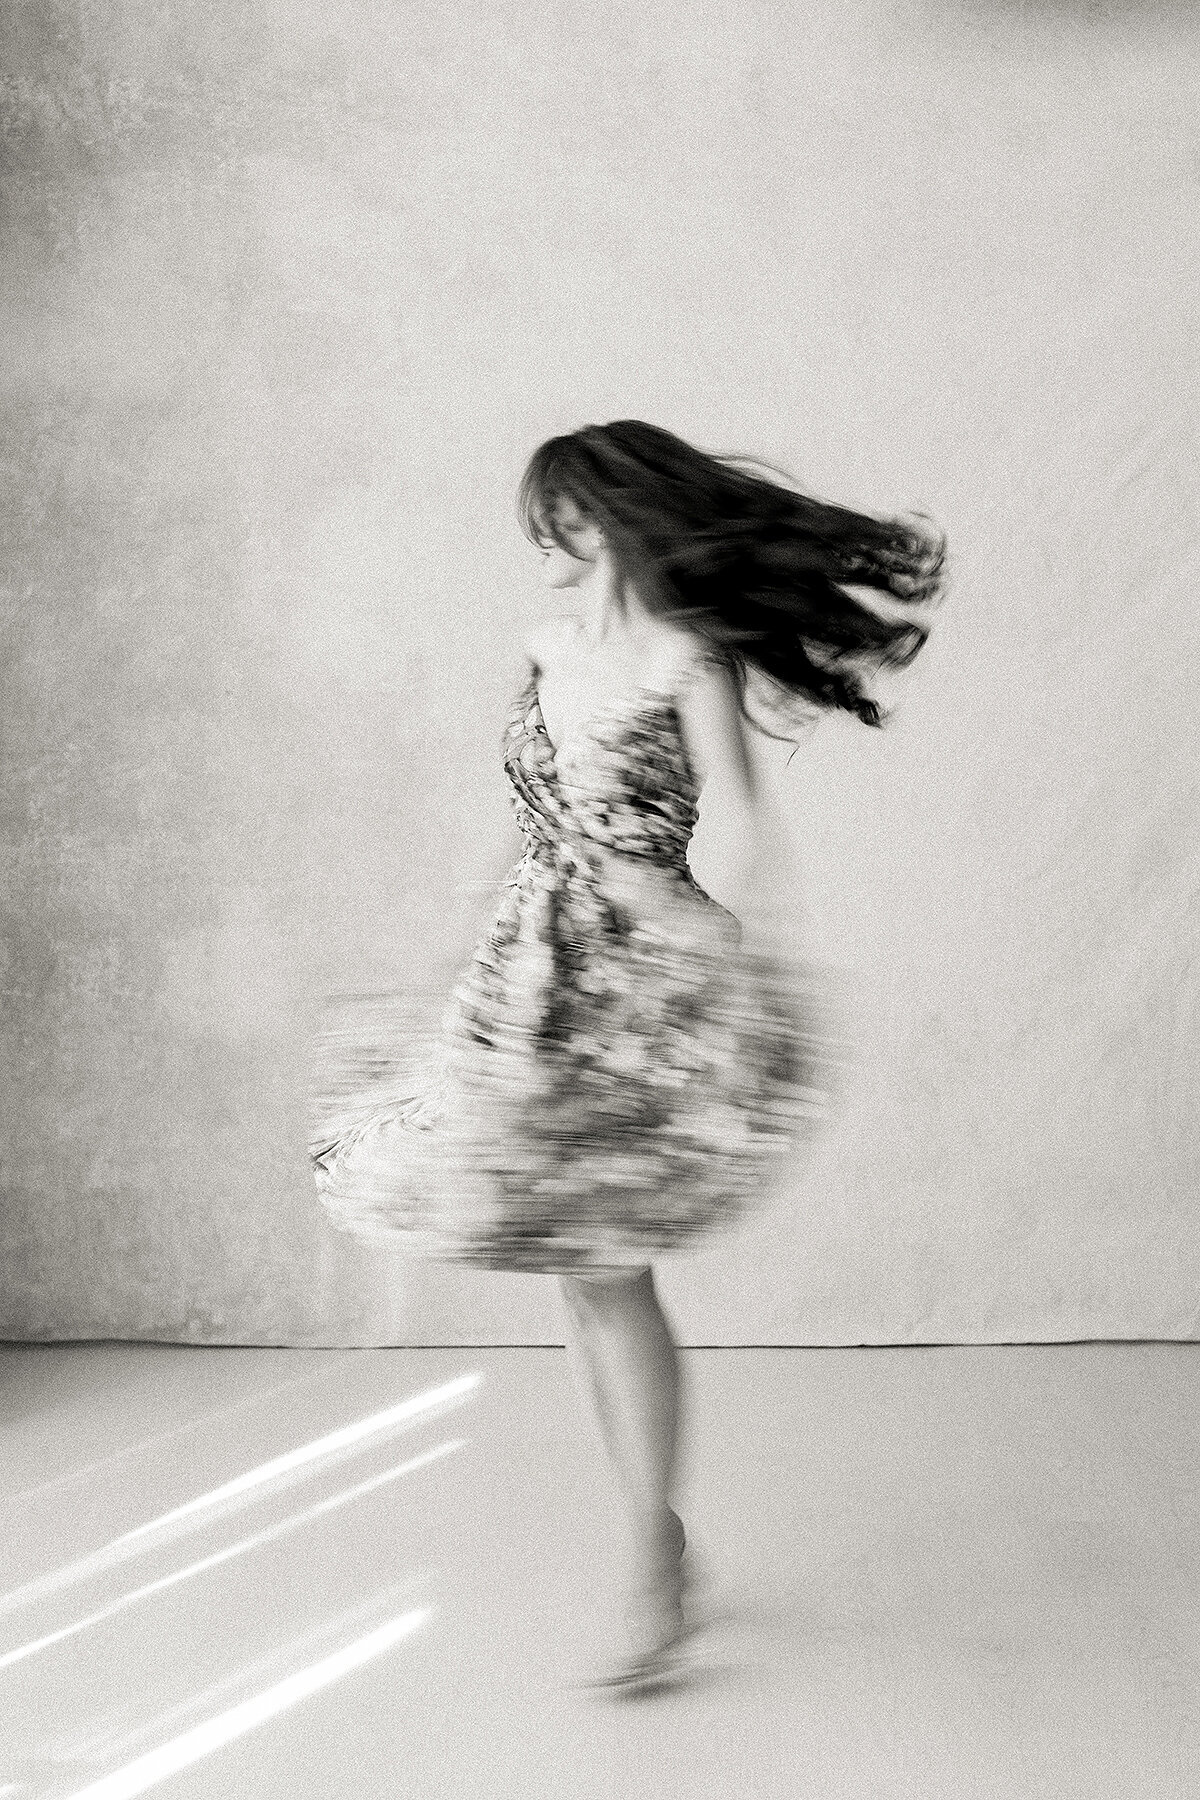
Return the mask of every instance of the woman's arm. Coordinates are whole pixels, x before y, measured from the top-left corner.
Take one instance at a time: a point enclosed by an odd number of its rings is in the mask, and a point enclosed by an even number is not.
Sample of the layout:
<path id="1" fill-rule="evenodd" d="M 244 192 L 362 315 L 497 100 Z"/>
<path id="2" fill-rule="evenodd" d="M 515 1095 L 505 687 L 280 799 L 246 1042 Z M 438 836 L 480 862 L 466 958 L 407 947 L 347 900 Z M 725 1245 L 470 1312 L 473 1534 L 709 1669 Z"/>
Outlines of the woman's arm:
<path id="1" fill-rule="evenodd" d="M 707 663 L 681 689 L 678 704 L 685 745 L 702 782 L 710 782 L 729 807 L 733 828 L 731 845 L 736 872 L 735 891 L 730 894 L 730 906 L 745 925 L 785 934 L 797 901 L 795 859 L 777 797 L 756 766 L 733 675 L 722 665 Z"/>

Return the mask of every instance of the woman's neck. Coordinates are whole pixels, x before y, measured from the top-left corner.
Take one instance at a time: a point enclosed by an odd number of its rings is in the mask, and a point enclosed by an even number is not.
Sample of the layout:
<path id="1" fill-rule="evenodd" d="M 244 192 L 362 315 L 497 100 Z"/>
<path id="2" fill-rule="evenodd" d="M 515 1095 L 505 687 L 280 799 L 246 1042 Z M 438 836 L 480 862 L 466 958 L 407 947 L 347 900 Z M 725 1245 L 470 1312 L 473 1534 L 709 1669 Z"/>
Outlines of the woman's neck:
<path id="1" fill-rule="evenodd" d="M 576 591 L 581 602 L 581 623 L 583 639 L 588 649 L 597 649 L 615 634 L 634 635 L 649 616 L 631 587 L 620 575 L 610 561 L 605 559 L 597 563 L 590 575 L 578 585 Z"/>

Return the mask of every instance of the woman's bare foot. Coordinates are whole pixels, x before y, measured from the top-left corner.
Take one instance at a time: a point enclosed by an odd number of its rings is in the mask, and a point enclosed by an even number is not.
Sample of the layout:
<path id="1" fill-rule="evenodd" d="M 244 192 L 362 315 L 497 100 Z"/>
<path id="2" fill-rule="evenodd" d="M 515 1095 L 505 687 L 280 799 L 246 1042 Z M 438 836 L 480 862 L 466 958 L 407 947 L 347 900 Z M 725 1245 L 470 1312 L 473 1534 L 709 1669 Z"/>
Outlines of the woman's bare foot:
<path id="1" fill-rule="evenodd" d="M 621 1661 L 592 1684 L 596 1687 L 630 1689 L 656 1684 L 670 1674 L 680 1665 L 682 1648 L 691 1631 L 683 1610 L 685 1584 L 681 1562 L 686 1537 L 681 1519 L 668 1507 L 664 1520 L 645 1531 L 638 1547 L 639 1570 L 625 1610 L 628 1649 Z"/>

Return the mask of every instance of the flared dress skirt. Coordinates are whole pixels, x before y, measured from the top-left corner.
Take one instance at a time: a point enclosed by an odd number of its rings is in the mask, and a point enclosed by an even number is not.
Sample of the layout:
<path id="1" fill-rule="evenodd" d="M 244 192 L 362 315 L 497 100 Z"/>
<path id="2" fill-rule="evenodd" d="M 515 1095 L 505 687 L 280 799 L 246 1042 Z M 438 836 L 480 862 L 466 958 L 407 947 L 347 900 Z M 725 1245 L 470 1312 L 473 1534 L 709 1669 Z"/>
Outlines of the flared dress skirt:
<path id="1" fill-rule="evenodd" d="M 739 922 L 696 884 L 686 854 L 698 813 L 698 786 L 682 737 L 676 696 L 646 689 L 603 711 L 573 743 L 556 751 L 545 731 L 534 668 L 510 709 L 502 755 L 525 848 L 433 1032 L 422 1033 L 399 999 L 381 1005 L 357 1044 L 339 1045 L 344 1073 L 332 1126 L 328 1090 L 312 1148 L 319 1196 L 333 1222 L 363 1239 L 392 1242 L 444 1260 L 502 1269 L 565 1270 L 642 1263 L 689 1245 L 739 1218 L 761 1193 L 773 1163 L 807 1136 L 826 1108 L 836 1054 L 817 971 L 796 958 L 744 947 Z"/>

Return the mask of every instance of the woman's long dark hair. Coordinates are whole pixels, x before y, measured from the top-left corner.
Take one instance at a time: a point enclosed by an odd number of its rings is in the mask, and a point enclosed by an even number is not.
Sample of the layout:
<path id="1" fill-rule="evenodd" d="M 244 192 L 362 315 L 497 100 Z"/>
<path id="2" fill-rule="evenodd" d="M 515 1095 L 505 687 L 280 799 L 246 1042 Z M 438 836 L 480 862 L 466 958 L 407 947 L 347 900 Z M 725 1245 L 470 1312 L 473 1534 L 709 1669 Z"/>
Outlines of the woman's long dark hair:
<path id="1" fill-rule="evenodd" d="M 929 636 L 926 619 L 877 613 L 846 590 L 851 587 L 873 588 L 905 608 L 931 608 L 941 592 L 945 538 L 919 514 L 907 519 L 878 519 L 809 497 L 784 483 L 790 478 L 755 458 L 703 452 L 669 432 L 641 421 L 627 419 L 552 438 L 534 452 L 519 486 L 518 512 L 524 532 L 535 542 L 573 548 L 555 512 L 564 499 L 601 527 L 617 566 L 652 612 L 684 623 L 708 642 L 735 677 L 744 713 L 748 664 L 776 686 L 821 708 L 844 709 L 874 727 L 888 717 L 864 687 L 863 672 L 910 664 Z"/>

